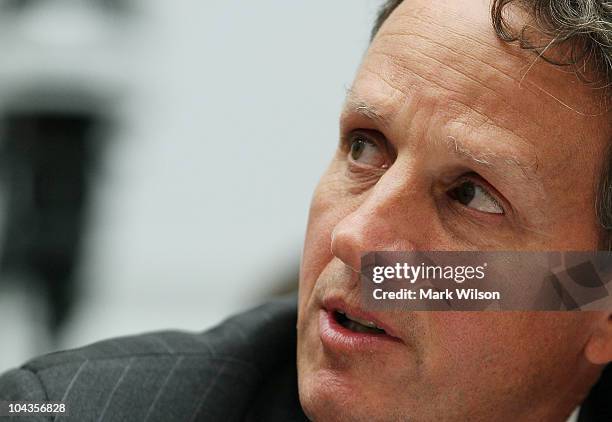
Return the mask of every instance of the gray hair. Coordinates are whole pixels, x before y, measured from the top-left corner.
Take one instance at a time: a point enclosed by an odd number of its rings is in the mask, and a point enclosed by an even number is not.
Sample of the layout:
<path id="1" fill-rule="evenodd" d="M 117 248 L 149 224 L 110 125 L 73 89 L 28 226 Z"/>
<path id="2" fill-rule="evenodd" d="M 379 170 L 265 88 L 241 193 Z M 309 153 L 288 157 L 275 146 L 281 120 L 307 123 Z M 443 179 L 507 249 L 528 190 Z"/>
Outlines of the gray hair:
<path id="1" fill-rule="evenodd" d="M 612 85 L 612 0 L 493 0 L 491 7 L 492 26 L 500 39 L 507 42 L 517 42 L 521 48 L 534 51 L 545 60 L 559 66 L 572 66 L 577 76 L 595 89 L 605 89 L 608 104 Z M 595 209 L 602 232 L 600 249 L 612 250 L 612 139 L 611 139 L 597 187 Z M 507 21 L 506 8 L 511 5 L 516 6 L 527 12 L 534 20 L 533 24 L 526 24 L 516 32 Z M 404 0 L 386 0 L 380 8 L 371 33 L 372 40 L 392 13 Z M 563 59 L 546 54 L 555 46 L 562 47 L 565 53 Z M 530 31 L 537 27 L 538 37 L 546 39 L 545 43 L 534 42 Z"/>

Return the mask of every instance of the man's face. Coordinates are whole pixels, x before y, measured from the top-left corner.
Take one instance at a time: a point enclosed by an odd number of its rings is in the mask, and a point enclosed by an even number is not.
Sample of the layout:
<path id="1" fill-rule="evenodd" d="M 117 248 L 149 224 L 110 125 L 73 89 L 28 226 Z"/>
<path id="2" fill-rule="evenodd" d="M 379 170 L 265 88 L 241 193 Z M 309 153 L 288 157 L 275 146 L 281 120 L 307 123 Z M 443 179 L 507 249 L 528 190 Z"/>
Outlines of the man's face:
<path id="1" fill-rule="evenodd" d="M 584 391 L 591 370 L 582 353 L 594 320 L 589 313 L 518 313 L 384 312 L 363 314 L 357 289 L 361 253 L 376 250 L 596 250 L 598 243 L 594 190 L 610 129 L 607 116 L 597 112 L 598 98 L 567 70 L 535 60 L 535 55 L 499 41 L 492 30 L 487 3 L 477 0 L 447 3 L 442 0 L 412 0 L 403 3 L 386 22 L 369 49 L 349 93 L 341 119 L 341 139 L 336 155 L 313 196 L 301 270 L 298 333 L 298 370 L 301 403 L 311 418 L 319 420 L 464 420 L 539 420 L 570 411 Z M 376 321 L 394 338 L 353 332 L 338 322 L 337 310 Z"/>

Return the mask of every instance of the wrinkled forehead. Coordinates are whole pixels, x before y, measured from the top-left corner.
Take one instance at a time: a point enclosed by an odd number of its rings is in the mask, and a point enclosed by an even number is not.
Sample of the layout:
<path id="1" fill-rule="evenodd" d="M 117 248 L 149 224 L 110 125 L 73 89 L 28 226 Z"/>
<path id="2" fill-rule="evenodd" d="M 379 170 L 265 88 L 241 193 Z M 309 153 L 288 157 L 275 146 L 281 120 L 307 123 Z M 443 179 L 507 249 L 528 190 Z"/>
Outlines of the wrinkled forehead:
<path id="1" fill-rule="evenodd" d="M 541 136 L 564 136 L 568 125 L 594 127 L 593 123 L 601 124 L 602 99 L 576 77 L 570 69 L 552 65 L 539 58 L 535 53 L 502 41 L 496 35 L 492 26 L 488 1 L 478 0 L 452 1 L 435 0 L 410 0 L 404 2 L 395 10 L 382 27 L 370 46 L 351 91 L 349 100 L 369 104 L 390 122 L 416 101 L 443 108 L 450 113 L 461 114 L 470 113 L 487 122 L 512 131 L 525 132 L 516 134 L 527 139 Z M 520 25 L 526 23 L 526 18 L 517 16 Z M 543 119 L 543 112 L 551 115 Z"/>

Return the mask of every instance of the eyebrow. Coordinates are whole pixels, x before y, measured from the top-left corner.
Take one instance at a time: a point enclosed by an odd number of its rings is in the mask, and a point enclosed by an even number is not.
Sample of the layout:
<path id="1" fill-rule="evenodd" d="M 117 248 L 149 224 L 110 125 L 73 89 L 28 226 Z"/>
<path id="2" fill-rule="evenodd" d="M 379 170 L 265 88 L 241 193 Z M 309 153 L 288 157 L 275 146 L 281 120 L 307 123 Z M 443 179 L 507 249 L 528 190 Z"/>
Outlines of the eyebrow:
<path id="1" fill-rule="evenodd" d="M 452 154 L 465 161 L 471 162 L 472 166 L 477 169 L 490 169 L 498 178 L 505 179 L 505 183 L 515 185 L 518 183 L 528 184 L 532 189 L 523 190 L 526 193 L 531 192 L 529 202 L 535 205 L 532 208 L 539 213 L 541 218 L 545 216 L 543 212 L 537 205 L 537 201 L 546 200 L 547 196 L 541 178 L 537 175 L 538 163 L 538 157 L 534 152 L 532 157 L 527 158 L 529 162 L 522 161 L 514 155 L 507 153 L 500 153 L 492 151 L 475 151 L 463 142 L 452 136 L 448 136 L 437 143 Z M 483 177 L 488 178 L 485 173 Z"/>
<path id="2" fill-rule="evenodd" d="M 536 174 L 538 158 L 534 153 L 533 159 L 527 164 L 516 157 L 516 156 L 489 151 L 484 152 L 471 149 L 466 143 L 459 140 L 453 136 L 447 136 L 443 142 L 439 142 L 445 149 L 462 160 L 471 162 L 474 166 L 482 168 L 483 167 L 492 169 L 499 168 L 503 168 L 529 182 L 540 181 Z M 359 98 L 357 94 L 350 88 L 348 89 L 343 113 L 355 113 L 375 122 L 383 128 L 387 128 L 391 126 L 392 117 L 382 112 L 374 105 Z"/>
<path id="3" fill-rule="evenodd" d="M 537 156 L 534 155 L 533 163 L 526 164 L 514 156 L 510 155 L 502 154 L 491 151 L 484 152 L 472 150 L 452 136 L 446 136 L 444 144 L 446 149 L 455 155 L 472 162 L 476 166 L 492 168 L 503 166 L 521 173 L 524 177 L 530 181 L 537 179 L 536 173 L 537 167 Z"/>
<path id="4" fill-rule="evenodd" d="M 351 88 L 347 88 L 346 92 L 346 96 L 343 113 L 351 112 L 362 116 L 368 119 L 376 122 L 385 128 L 390 126 L 391 120 L 386 114 L 381 112 L 377 107 L 359 98 Z"/>

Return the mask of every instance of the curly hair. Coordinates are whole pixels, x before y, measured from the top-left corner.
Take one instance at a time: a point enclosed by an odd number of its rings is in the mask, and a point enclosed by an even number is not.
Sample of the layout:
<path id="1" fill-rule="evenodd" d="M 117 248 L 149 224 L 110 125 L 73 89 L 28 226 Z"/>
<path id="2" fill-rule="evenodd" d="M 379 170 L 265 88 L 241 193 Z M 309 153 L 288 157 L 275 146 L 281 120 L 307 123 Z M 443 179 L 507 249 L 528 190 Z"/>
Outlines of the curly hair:
<path id="1" fill-rule="evenodd" d="M 546 60 L 555 64 L 564 66 L 577 64 L 587 61 L 593 64 L 602 78 L 596 82 L 602 82 L 606 87 L 612 85 L 612 1 L 600 0 L 493 0 L 491 8 L 491 18 L 493 27 L 498 37 L 506 42 L 518 42 L 521 48 L 533 50 Z M 506 9 L 512 5 L 517 6 L 528 12 L 534 19 L 533 24 L 527 24 L 516 31 L 507 21 Z M 392 12 L 401 4 L 404 0 L 386 0 L 379 10 L 371 34 L 372 40 Z M 560 61 L 546 55 L 544 50 L 561 45 L 571 46 L 566 61 Z M 543 44 L 534 43 L 529 30 L 536 27 L 540 37 L 549 40 Z M 583 79 L 587 80 L 581 67 L 576 67 L 576 71 Z"/>
<path id="2" fill-rule="evenodd" d="M 578 77 L 595 89 L 605 89 L 609 98 L 612 85 L 612 0 L 493 0 L 490 11 L 492 25 L 497 37 L 506 42 L 518 44 L 521 48 L 531 50 L 538 54 L 542 59 L 559 66 L 571 66 Z M 599 224 L 602 229 L 601 249 L 612 250 L 612 140 L 611 140 L 597 187 L 595 208 Z M 372 40 L 387 19 L 404 0 L 386 0 L 379 9 L 371 33 Z M 508 21 L 508 10 L 509 6 L 515 6 L 528 13 L 534 21 L 515 29 Z M 564 53 L 562 58 L 546 54 L 557 46 L 562 47 Z M 537 29 L 537 36 L 533 36 L 532 29 Z"/>

